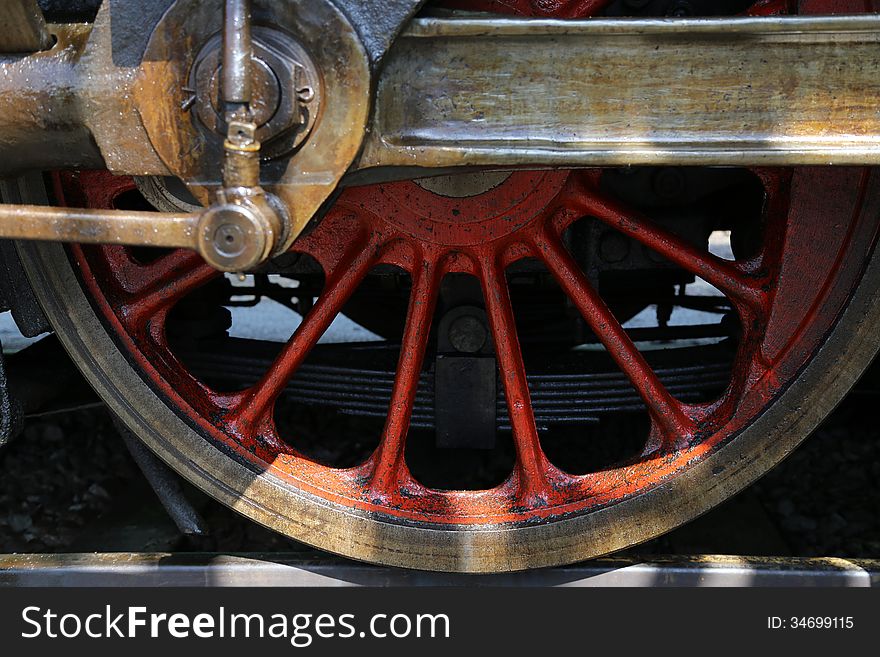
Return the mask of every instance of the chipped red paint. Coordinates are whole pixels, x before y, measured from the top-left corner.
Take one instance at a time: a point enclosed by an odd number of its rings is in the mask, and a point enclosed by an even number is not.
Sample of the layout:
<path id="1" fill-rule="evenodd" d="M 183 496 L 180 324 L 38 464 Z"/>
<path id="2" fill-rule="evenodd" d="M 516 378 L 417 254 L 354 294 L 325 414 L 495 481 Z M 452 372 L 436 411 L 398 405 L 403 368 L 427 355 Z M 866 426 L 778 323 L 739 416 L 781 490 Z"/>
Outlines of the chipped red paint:
<path id="1" fill-rule="evenodd" d="M 802 14 L 850 14 L 876 12 L 880 7 L 880 3 L 876 0 L 797 0 L 798 12 Z"/>
<path id="2" fill-rule="evenodd" d="M 765 16 L 789 14 L 797 13 L 797 0 L 762 0 L 752 5 L 745 13 L 750 16 Z"/>
<path id="3" fill-rule="evenodd" d="M 164 322 L 173 304 L 218 275 L 190 252 L 173 252 L 149 263 L 139 262 L 128 248 L 73 247 L 73 254 L 96 306 L 121 346 L 156 390 L 209 439 L 236 452 L 255 469 L 265 469 L 326 500 L 402 519 L 450 525 L 531 521 L 594 509 L 646 491 L 714 451 L 753 421 L 793 379 L 815 351 L 844 306 L 875 241 L 880 204 L 874 172 L 859 169 L 801 170 L 755 169 L 766 194 L 763 249 L 749 261 L 728 262 L 693 247 L 599 190 L 599 171 L 516 172 L 489 191 L 472 198 L 454 199 L 438 196 L 409 181 L 346 190 L 318 226 L 295 244 L 293 250 L 312 256 L 325 270 L 324 292 L 260 382 L 235 395 L 216 392 L 195 378 L 174 356 L 165 337 Z M 642 456 L 630 463 L 579 477 L 556 468 L 543 452 L 537 432 L 505 274 L 511 263 L 529 257 L 541 260 L 644 399 L 653 425 Z M 413 478 L 403 456 L 416 390 L 426 351 L 441 279 L 449 273 L 473 274 L 482 287 L 513 429 L 518 464 L 507 481 L 491 490 L 461 492 L 428 489 Z M 722 397 L 711 404 L 684 404 L 668 392 L 568 252 L 561 235 L 583 215 L 596 218 L 714 285 L 733 302 L 742 322 L 742 336 L 730 383 Z M 369 271 L 379 264 L 392 264 L 410 273 L 413 282 L 396 379 L 381 444 L 369 460 L 351 469 L 335 469 L 315 463 L 292 449 L 277 432 L 273 418 L 275 400 Z M 132 184 L 104 173 L 82 173 L 77 180 L 67 175 L 58 178 L 65 193 L 81 190 L 89 204 L 105 207 Z M 600 3 L 503 1 L 489 3 L 532 13 L 556 6 L 552 13 Z M 760 10 L 779 9 L 778 3 L 760 3 Z"/>

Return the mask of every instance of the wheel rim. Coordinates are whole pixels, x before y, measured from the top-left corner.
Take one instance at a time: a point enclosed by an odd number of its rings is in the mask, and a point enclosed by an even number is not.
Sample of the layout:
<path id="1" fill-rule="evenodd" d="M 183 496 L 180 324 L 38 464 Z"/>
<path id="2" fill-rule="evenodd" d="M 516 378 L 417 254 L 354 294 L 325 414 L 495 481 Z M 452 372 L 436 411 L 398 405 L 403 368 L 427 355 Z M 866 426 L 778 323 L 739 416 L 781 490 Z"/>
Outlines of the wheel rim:
<path id="1" fill-rule="evenodd" d="M 191 374 L 169 349 L 163 325 L 173 304 L 217 275 L 192 255 L 177 251 L 145 265 L 119 247 L 71 250 L 92 301 L 125 353 L 164 400 L 217 447 L 317 498 L 394 523 L 458 529 L 547 524 L 609 508 L 662 486 L 721 451 L 773 404 L 809 362 L 841 314 L 872 253 L 877 224 L 871 172 L 859 170 L 755 170 L 767 194 L 763 248 L 754 258 L 732 263 L 700 251 L 602 191 L 599 171 L 513 174 L 475 202 L 442 200 L 410 182 L 347 191 L 318 227 L 294 246 L 321 264 L 327 281 L 324 293 L 260 384 L 240 394 L 221 394 L 209 389 Z M 556 467 L 544 455 L 536 428 L 504 270 L 528 256 L 544 262 L 651 409 L 652 430 L 639 459 L 604 472 L 572 477 Z M 364 464 L 348 469 L 326 468 L 293 453 L 273 429 L 270 408 L 284 385 L 366 274 L 379 264 L 396 266 L 412 275 L 412 292 L 389 416 L 379 449 Z M 507 482 L 496 488 L 473 492 L 431 490 L 415 481 L 407 470 L 403 450 L 440 281 L 449 272 L 476 276 L 482 287 L 505 389 L 517 452 L 517 465 Z M 586 214 L 592 216 L 714 285 L 730 299 L 743 323 L 743 335 L 734 364 L 734 374 L 723 396 L 712 404 L 680 403 L 667 391 L 573 259 L 561 239 L 566 228 Z M 98 173 L 79 176 L 90 205 L 108 206 L 132 184 Z M 830 212 L 840 219 L 832 237 L 826 227 Z M 814 250 L 819 237 L 826 248 Z"/>

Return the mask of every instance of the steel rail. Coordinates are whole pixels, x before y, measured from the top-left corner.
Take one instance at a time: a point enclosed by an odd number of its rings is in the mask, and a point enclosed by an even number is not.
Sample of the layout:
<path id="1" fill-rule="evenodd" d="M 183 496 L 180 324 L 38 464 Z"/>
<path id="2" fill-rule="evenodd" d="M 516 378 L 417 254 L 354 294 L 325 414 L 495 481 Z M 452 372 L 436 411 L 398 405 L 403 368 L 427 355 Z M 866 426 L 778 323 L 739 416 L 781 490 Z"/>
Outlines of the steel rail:
<path id="1" fill-rule="evenodd" d="M 821 558 L 815 559 L 723 556 L 663 557 L 646 560 L 619 558 L 602 559 L 573 566 L 501 575 L 464 575 L 432 573 L 368 565 L 314 552 L 288 554 L 167 554 L 163 553 L 65 554 L 24 554 L 0 555 L 0 586 L 29 587 L 60 586 L 130 587 L 165 586 L 179 587 L 294 586 L 483 586 L 674 587 L 816 587 L 880 587 L 880 561 Z"/>

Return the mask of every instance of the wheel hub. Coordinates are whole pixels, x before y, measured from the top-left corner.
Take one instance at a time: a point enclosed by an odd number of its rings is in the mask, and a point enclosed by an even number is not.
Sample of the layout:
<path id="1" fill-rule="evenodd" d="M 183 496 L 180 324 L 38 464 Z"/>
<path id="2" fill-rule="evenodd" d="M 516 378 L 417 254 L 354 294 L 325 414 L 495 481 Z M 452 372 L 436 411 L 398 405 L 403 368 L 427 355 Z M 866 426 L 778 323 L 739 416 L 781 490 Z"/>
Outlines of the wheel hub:
<path id="1" fill-rule="evenodd" d="M 344 197 L 345 202 L 354 204 L 381 218 L 392 228 L 421 243 L 451 248 L 477 245 L 511 236 L 544 214 L 564 187 L 569 176 L 568 172 L 546 171 L 484 174 L 465 178 L 425 179 L 350 190 Z"/>

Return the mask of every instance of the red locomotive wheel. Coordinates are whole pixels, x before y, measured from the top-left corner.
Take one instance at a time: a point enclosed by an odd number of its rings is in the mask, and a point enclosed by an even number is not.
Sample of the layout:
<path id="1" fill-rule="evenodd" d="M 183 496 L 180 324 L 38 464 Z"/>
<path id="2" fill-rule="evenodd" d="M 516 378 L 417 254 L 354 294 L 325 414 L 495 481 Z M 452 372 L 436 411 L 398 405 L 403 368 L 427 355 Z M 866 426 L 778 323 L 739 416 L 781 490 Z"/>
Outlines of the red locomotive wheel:
<path id="1" fill-rule="evenodd" d="M 631 546 L 685 523 L 742 489 L 785 457 L 841 399 L 878 350 L 880 264 L 873 255 L 880 221 L 880 179 L 874 170 L 806 168 L 737 170 L 606 170 L 493 172 L 348 188 L 312 230 L 264 272 L 297 280 L 300 323 L 287 343 L 270 350 L 257 368 L 252 341 L 228 339 L 229 282 L 190 252 L 145 253 L 130 248 L 23 244 L 18 247 L 33 285 L 62 342 L 113 410 L 163 459 L 202 489 L 257 522 L 320 548 L 367 561 L 435 570 L 493 572 L 569 563 Z M 500 373 L 493 393 L 494 450 L 438 449 L 432 442 L 444 421 L 464 432 L 462 421 L 440 402 L 449 391 L 438 372 L 448 356 L 476 370 L 487 361 Z M 98 171 L 56 176 L 55 200 L 109 208 L 140 199 L 135 182 Z M 450 5 L 565 17 L 588 16 L 615 4 L 605 0 L 486 0 Z M 318 345 L 330 324 L 344 313 L 386 338 L 371 365 L 357 359 L 371 350 L 363 345 Z M 721 319 L 708 332 L 668 321 L 671 308 L 697 307 Z M 495 474 L 482 478 L 443 477 L 475 452 L 496 455 L 471 462 Z M 733 260 L 708 251 L 708 231 L 732 230 Z M 797 10 L 798 3 L 765 1 L 735 10 L 759 14 Z M 627 323 L 647 308 L 659 318 L 651 333 Z M 340 422 L 307 410 L 335 398 Z M 354 435 L 377 416 L 384 422 L 376 438 Z M 696 280 L 718 295 L 693 298 L 685 290 Z M 800 2 L 801 11 L 819 12 L 841 3 Z M 613 424 L 620 415 L 643 418 L 629 427 Z M 445 331 L 468 308 L 459 333 Z M 681 215 L 710 217 L 682 224 Z M 462 388 L 478 380 L 461 373 Z M 397 365 L 382 369 L 392 351 Z M 248 370 L 235 383 L 234 368 Z M 872 10 L 868 2 L 848 10 Z"/>

